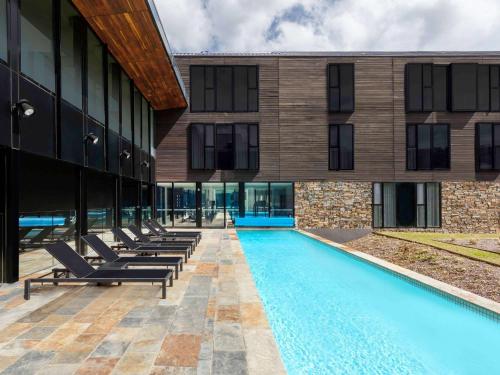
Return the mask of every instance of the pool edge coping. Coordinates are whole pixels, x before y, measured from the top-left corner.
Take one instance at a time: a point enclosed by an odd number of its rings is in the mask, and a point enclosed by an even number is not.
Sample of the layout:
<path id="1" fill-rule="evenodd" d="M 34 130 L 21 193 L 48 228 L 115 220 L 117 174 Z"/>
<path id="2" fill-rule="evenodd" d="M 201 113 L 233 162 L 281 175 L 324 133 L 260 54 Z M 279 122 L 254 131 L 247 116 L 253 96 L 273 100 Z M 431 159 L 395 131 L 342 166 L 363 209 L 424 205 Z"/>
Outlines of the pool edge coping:
<path id="1" fill-rule="evenodd" d="M 500 321 L 500 303 L 494 301 L 436 279 L 408 269 L 377 257 L 368 254 L 350 247 L 324 238 L 300 229 L 295 229 L 297 232 L 345 252 L 398 275 L 429 287 L 454 299 L 458 298 L 460 300 L 470 304 L 478 310 L 487 310 L 478 312 L 490 313 L 492 318 Z"/>

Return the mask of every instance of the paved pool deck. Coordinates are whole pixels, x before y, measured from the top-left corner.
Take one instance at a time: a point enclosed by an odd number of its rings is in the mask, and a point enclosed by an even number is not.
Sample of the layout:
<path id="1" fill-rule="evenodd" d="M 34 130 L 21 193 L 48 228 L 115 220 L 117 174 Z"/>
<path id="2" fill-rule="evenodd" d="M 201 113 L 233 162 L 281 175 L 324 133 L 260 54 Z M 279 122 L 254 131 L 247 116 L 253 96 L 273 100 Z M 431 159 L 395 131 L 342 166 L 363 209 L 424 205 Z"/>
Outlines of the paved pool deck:
<path id="1" fill-rule="evenodd" d="M 31 301 L 24 301 L 21 284 L 0 286 L 0 374 L 93 374 L 223 374 L 285 374 L 279 352 L 235 230 L 224 230 L 204 230 L 202 240 L 172 288 L 167 288 L 167 300 L 160 299 L 160 286 L 147 284 L 114 286 L 34 286 Z"/>

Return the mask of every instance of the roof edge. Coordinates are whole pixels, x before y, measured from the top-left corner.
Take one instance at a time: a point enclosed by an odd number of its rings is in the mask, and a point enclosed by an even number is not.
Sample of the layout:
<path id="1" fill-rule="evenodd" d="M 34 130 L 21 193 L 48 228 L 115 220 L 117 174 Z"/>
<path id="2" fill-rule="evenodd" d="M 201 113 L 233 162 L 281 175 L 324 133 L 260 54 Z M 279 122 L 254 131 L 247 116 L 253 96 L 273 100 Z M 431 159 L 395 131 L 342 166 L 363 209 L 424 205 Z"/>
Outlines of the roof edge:
<path id="1" fill-rule="evenodd" d="M 337 51 L 310 51 L 312 52 L 286 51 L 281 52 L 208 52 L 192 53 L 188 52 L 184 53 L 175 53 L 174 56 L 179 57 L 437 57 L 441 56 L 454 57 L 472 57 L 477 56 L 488 57 L 486 56 L 500 57 L 500 51 Z"/>

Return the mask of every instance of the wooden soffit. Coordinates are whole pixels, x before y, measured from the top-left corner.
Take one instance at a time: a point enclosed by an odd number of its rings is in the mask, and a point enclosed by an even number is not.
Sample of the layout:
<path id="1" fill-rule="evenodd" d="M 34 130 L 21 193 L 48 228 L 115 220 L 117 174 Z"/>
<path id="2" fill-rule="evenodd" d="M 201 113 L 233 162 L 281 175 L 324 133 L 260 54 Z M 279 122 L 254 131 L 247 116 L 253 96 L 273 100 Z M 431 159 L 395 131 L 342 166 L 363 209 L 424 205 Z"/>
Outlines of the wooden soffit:
<path id="1" fill-rule="evenodd" d="M 172 56 L 160 21 L 154 5 L 153 0 L 72 0 L 74 4 L 111 52 L 142 93 L 156 110 L 160 110 L 187 107 L 187 102 L 184 87 Z"/>

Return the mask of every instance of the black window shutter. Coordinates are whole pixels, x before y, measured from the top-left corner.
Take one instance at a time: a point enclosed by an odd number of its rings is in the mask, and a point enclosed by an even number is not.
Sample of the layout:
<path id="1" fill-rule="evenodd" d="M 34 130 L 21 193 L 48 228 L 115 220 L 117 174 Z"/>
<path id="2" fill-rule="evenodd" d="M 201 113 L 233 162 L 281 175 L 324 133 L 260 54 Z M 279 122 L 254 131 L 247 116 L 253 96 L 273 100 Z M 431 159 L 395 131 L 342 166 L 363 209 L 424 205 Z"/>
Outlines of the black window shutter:
<path id="1" fill-rule="evenodd" d="M 431 126 L 427 124 L 418 124 L 417 127 L 417 143 L 418 147 L 417 152 L 417 168 L 420 170 L 427 170 L 431 169 Z"/>
<path id="2" fill-rule="evenodd" d="M 449 126 L 446 124 L 433 124 L 432 127 L 432 169 L 449 169 Z"/>
<path id="3" fill-rule="evenodd" d="M 350 112 L 354 111 L 354 64 L 340 64 L 339 67 L 340 102 L 340 112 Z"/>
<path id="4" fill-rule="evenodd" d="M 422 71 L 423 96 L 422 103 L 422 108 L 424 112 L 428 112 L 433 111 L 433 65 L 431 64 L 423 64 Z"/>
<path id="5" fill-rule="evenodd" d="M 491 65 L 490 68 L 490 111 L 500 111 L 500 65 Z"/>
<path id="6" fill-rule="evenodd" d="M 477 68 L 477 111 L 490 111 L 490 70 L 489 65 L 478 65 Z"/>
<path id="7" fill-rule="evenodd" d="M 451 64 L 451 76 L 452 98 L 451 102 L 452 104 L 452 111 L 476 111 L 477 105 L 477 64 L 463 63 L 458 63 L 456 64 Z"/>
<path id="8" fill-rule="evenodd" d="M 407 170 L 417 170 L 417 154 L 416 131 L 416 126 L 412 124 L 407 126 Z"/>
<path id="9" fill-rule="evenodd" d="M 218 66 L 216 69 L 216 98 L 217 96 L 216 105 L 217 111 L 224 112 L 233 112 L 233 71 L 232 67 L 228 66 Z"/>
<path id="10" fill-rule="evenodd" d="M 493 127 L 493 168 L 496 170 L 500 170 L 500 124 L 494 124 Z"/>
<path id="11" fill-rule="evenodd" d="M 192 124 L 191 127 L 191 169 L 204 169 L 204 151 L 205 147 L 204 136 L 204 126 L 201 124 Z"/>
<path id="12" fill-rule="evenodd" d="M 478 166 L 480 170 L 491 170 L 493 167 L 493 124 L 489 123 L 478 123 L 477 126 L 477 137 L 478 151 L 477 149 Z"/>
<path id="13" fill-rule="evenodd" d="M 329 98 L 329 111 L 336 112 L 340 111 L 340 98 L 339 75 L 339 70 L 337 64 L 330 64 L 329 67 L 328 72 L 329 90 L 328 94 Z"/>
<path id="14" fill-rule="evenodd" d="M 447 111 L 447 65 L 433 65 L 433 111 Z"/>
<path id="15" fill-rule="evenodd" d="M 215 169 L 215 127 L 213 124 L 205 125 L 205 146 L 204 150 L 205 168 L 208 170 Z"/>
<path id="16" fill-rule="evenodd" d="M 406 69 L 406 86 L 407 84 L 406 93 L 406 103 L 408 112 L 421 112 L 423 108 L 422 97 L 422 64 L 407 64 Z"/>
<path id="17" fill-rule="evenodd" d="M 346 170 L 353 170 L 353 126 L 350 124 L 343 124 L 339 126 L 339 134 L 340 148 L 339 157 L 340 155 L 339 169 Z"/>
<path id="18" fill-rule="evenodd" d="M 234 111 L 248 111 L 248 71 L 247 67 L 243 66 L 235 66 L 234 69 Z"/>
<path id="19" fill-rule="evenodd" d="M 191 111 L 205 111 L 204 103 L 205 99 L 204 90 L 204 66 L 191 66 L 190 71 L 190 91 L 191 107 Z"/>
<path id="20" fill-rule="evenodd" d="M 257 66 L 249 66 L 248 69 L 248 112 L 258 112 L 258 72 Z"/>
<path id="21" fill-rule="evenodd" d="M 259 170 L 259 133 L 257 124 L 249 124 L 248 129 L 249 153 L 248 169 L 253 170 Z"/>
<path id="22" fill-rule="evenodd" d="M 248 124 L 234 124 L 234 169 L 248 169 L 249 142 L 248 131 Z"/>
<path id="23" fill-rule="evenodd" d="M 205 69 L 205 107 L 204 111 L 215 111 L 215 71 L 214 67 L 210 66 L 206 66 Z"/>

